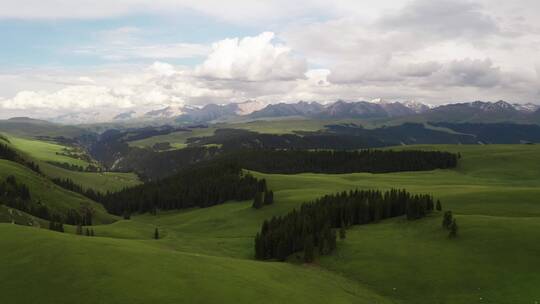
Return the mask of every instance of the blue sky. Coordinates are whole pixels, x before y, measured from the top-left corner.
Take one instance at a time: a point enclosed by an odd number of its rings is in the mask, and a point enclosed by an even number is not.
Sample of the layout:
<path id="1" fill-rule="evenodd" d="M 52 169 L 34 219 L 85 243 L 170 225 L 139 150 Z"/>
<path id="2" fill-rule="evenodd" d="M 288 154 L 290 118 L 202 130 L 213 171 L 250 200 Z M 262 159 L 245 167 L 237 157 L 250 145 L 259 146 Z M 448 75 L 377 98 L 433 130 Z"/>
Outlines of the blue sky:
<path id="1" fill-rule="evenodd" d="M 181 42 L 208 44 L 229 37 L 249 36 L 260 33 L 261 29 L 254 27 L 241 26 L 216 20 L 203 15 L 192 13 L 185 13 L 172 16 L 148 15 L 131 16 L 91 20 L 20 20 L 14 19 L 0 20 L 0 36 L 4 45 L 0 50 L 0 65 L 4 68 L 12 68 L 46 66 L 59 66 L 70 67 L 109 64 L 111 60 L 105 60 L 96 54 L 79 54 L 76 49 L 91 46 L 99 46 L 103 44 L 101 34 L 108 31 L 113 31 L 119 28 L 136 28 L 141 31 L 135 35 L 146 44 L 163 44 Z M 193 64 L 199 60 L 172 60 L 176 63 L 187 64 Z M 147 62 L 153 59 L 131 58 L 128 62 Z"/>
<path id="2" fill-rule="evenodd" d="M 413 100 L 434 104 L 471 100 L 505 100 L 522 103 L 540 101 L 540 2 L 533 0 L 339 0 L 333 1 L 313 0 L 301 1 L 279 0 L 152 0 L 2 0 L 0 6 L 0 117 L 26 113 L 49 116 L 101 108 L 123 110 L 130 108 L 155 108 L 172 105 L 239 102 L 248 99 L 257 99 L 266 102 L 294 102 L 300 100 L 332 101 L 337 99 L 368 100 L 379 98 L 390 100 Z"/>

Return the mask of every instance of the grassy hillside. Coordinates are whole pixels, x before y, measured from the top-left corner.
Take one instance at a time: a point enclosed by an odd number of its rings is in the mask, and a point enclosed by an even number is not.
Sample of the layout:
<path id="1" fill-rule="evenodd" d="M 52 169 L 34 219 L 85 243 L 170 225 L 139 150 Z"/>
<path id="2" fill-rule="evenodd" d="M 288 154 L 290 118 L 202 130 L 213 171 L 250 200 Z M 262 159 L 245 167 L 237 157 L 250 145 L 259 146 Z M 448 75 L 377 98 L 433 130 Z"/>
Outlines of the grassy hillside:
<path id="1" fill-rule="evenodd" d="M 372 303 L 390 303 L 361 285 L 324 270 L 313 267 L 299 267 L 282 263 L 262 263 L 254 261 L 211 256 L 175 251 L 160 246 L 160 241 L 131 241 L 107 238 L 76 236 L 0 223 L 0 238 L 8 250 L 0 250 L 0 284 L 3 298 L 10 302 L 27 303 L 222 303 Z"/>
<path id="2" fill-rule="evenodd" d="M 70 209 L 77 209 L 83 205 L 91 206 L 95 211 L 95 223 L 109 223 L 115 220 L 115 217 L 107 213 L 101 204 L 98 204 L 82 196 L 59 187 L 46 178 L 17 163 L 0 159 L 0 179 L 4 180 L 7 176 L 12 175 L 20 182 L 25 184 L 29 187 L 32 199 L 36 201 L 40 201 L 52 211 L 60 213 L 64 213 Z"/>
<path id="3" fill-rule="evenodd" d="M 0 236 L 13 251 L 0 252 L 0 272 L 12 279 L 1 281 L 0 291 L 8 300 L 26 302 L 67 302 L 77 295 L 79 301 L 111 303 L 124 302 L 146 303 L 150 302 L 228 303 L 249 302 L 276 303 L 493 303 L 533 303 L 540 300 L 540 245 L 538 238 L 540 225 L 540 145 L 501 146 L 433 146 L 407 147 L 403 149 L 434 149 L 460 152 L 463 157 L 457 169 L 426 172 L 409 172 L 385 174 L 350 174 L 336 175 L 314 174 L 284 175 L 254 174 L 266 178 L 270 188 L 275 191 L 275 204 L 258 210 L 251 209 L 251 202 L 233 202 L 209 208 L 135 216 L 131 220 L 93 227 L 98 237 L 92 238 L 9 225 L 0 225 Z M 327 193 L 357 188 L 405 188 L 413 192 L 430 193 L 442 200 L 444 209 L 457 213 L 459 237 L 451 241 L 441 227 L 441 215 L 436 213 L 425 219 L 412 222 L 399 218 L 349 229 L 346 240 L 338 242 L 338 250 L 308 266 L 283 263 L 258 262 L 253 260 L 253 238 L 263 220 L 275 215 L 284 214 L 306 201 Z M 159 228 L 161 240 L 151 240 L 155 227 Z M 39 280 L 49 273 L 56 273 L 53 280 Z M 27 272 L 35 273 L 35 279 L 27 279 Z"/>
<path id="4" fill-rule="evenodd" d="M 44 136 L 73 138 L 89 132 L 79 127 L 61 125 L 41 120 L 26 118 L 14 118 L 6 120 L 0 120 L 0 132 L 12 134 L 17 136 L 26 137 Z"/>
<path id="5" fill-rule="evenodd" d="M 109 191 L 116 191 L 126 187 L 137 185 L 141 182 L 136 175 L 132 173 L 106 172 L 88 172 L 74 171 L 59 167 L 48 162 L 53 162 L 66 163 L 84 167 L 84 168 L 90 164 L 86 160 L 64 155 L 68 153 L 82 154 L 73 148 L 56 143 L 33 139 L 24 138 L 12 136 L 7 136 L 11 146 L 31 158 L 38 161 L 40 168 L 44 174 L 52 178 L 69 178 L 84 187 L 104 192 Z"/>
<path id="6" fill-rule="evenodd" d="M 213 135 L 216 128 L 197 128 L 190 131 L 183 131 L 175 132 L 165 135 L 154 136 L 140 140 L 129 142 L 129 146 L 140 147 L 151 147 L 158 143 L 162 143 L 166 142 L 170 143 L 171 147 L 177 149 L 183 148 L 187 146 L 186 139 L 193 137 L 200 137 L 209 136 Z"/>
<path id="7" fill-rule="evenodd" d="M 75 154 L 77 153 L 74 148 L 61 145 L 56 143 L 38 140 L 10 136 L 8 138 L 12 145 L 19 150 L 23 151 L 31 157 L 38 160 L 46 161 L 64 163 L 80 166 L 85 168 L 90 164 L 86 161 L 75 157 L 66 156 L 67 153 L 71 153 Z"/>

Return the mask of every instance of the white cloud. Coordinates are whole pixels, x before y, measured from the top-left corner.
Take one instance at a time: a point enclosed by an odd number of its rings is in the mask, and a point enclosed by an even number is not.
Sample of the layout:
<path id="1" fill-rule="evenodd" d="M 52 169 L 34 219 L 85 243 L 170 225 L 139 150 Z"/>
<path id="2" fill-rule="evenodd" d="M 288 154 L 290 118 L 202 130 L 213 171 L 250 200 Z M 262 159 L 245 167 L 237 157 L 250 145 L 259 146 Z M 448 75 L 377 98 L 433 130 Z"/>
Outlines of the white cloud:
<path id="1" fill-rule="evenodd" d="M 251 37 L 227 39 L 217 42 L 212 45 L 212 51 L 204 62 L 194 70 L 198 76 L 217 79 L 230 79 L 252 81 L 277 80 L 290 80 L 302 78 L 306 70 L 306 63 L 304 59 L 296 57 L 292 54 L 291 49 L 281 44 L 273 44 L 274 33 L 269 32 L 265 32 L 257 36 Z"/>
<path id="2" fill-rule="evenodd" d="M 75 51 L 123 63 L 119 65 L 74 72 L 29 70 L 24 72 L 0 74 L 0 81 L 5 85 L 1 90 L 0 109 L 55 109 L 62 111 L 96 107 L 142 107 L 173 103 L 188 104 L 225 103 L 253 98 L 271 102 L 278 101 L 354 99 L 415 99 L 436 103 L 477 99 L 507 99 L 511 101 L 539 101 L 540 58 L 540 21 L 537 17 L 540 2 L 529 0 L 506 1 L 502 0 L 389 0 L 367 1 L 348 0 L 324 1 L 221 1 L 129 0 L 115 1 L 21 0 L 0 2 L 0 18 L 98 18 L 134 14 L 171 14 L 178 17 L 178 12 L 194 12 L 212 18 L 274 31 L 250 37 L 241 37 L 221 40 L 209 45 L 179 41 L 164 43 L 150 43 L 152 34 L 141 28 L 126 26 L 98 33 L 94 44 L 77 47 Z M 130 59 L 158 60 L 163 61 L 182 58 L 201 59 L 191 67 L 183 67 L 161 62 L 148 66 L 126 66 Z"/>

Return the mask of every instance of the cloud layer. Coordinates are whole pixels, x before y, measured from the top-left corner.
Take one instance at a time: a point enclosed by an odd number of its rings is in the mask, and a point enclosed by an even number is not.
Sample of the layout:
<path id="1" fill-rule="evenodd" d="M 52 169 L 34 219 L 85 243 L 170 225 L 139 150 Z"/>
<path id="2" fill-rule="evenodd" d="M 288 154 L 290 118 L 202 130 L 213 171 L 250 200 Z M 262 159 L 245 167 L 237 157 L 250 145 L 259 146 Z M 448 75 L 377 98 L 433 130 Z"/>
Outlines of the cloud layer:
<path id="1" fill-rule="evenodd" d="M 268 102 L 308 100 L 328 101 L 339 99 L 414 99 L 435 104 L 456 101 L 483 99 L 490 100 L 506 99 L 515 102 L 540 102 L 540 22 L 536 12 L 540 11 L 540 5 L 537 1 L 521 0 L 511 2 L 499 0 L 448 0 L 374 1 L 368 4 L 362 1 L 308 1 L 302 5 L 289 1 L 232 1 L 225 6 L 217 1 L 155 1 L 150 9 L 146 1 L 139 0 L 104 2 L 100 0 L 77 2 L 58 0 L 48 1 L 48 7 L 43 7 L 43 1 L 23 0 L 17 2 L 5 1 L 0 4 L 0 18 L 34 19 L 61 18 L 104 18 L 149 12 L 153 14 L 175 14 L 180 11 L 192 11 L 230 23 L 261 29 L 255 35 L 224 38 L 211 43 L 180 41 L 156 43 L 146 40 L 143 29 L 129 25 L 95 33 L 98 43 L 76 46 L 71 51 L 108 60 L 110 65 L 76 70 L 57 67 L 50 69 L 0 71 L 0 78 L 10 90 L 0 91 L 1 116 L 26 110 L 65 113 L 96 108 L 126 109 L 177 104 L 225 103 L 250 99 L 260 99 Z M 191 59 L 196 63 L 188 65 L 174 64 L 177 59 Z M 134 58 L 143 60 L 137 64 L 125 63 Z"/>

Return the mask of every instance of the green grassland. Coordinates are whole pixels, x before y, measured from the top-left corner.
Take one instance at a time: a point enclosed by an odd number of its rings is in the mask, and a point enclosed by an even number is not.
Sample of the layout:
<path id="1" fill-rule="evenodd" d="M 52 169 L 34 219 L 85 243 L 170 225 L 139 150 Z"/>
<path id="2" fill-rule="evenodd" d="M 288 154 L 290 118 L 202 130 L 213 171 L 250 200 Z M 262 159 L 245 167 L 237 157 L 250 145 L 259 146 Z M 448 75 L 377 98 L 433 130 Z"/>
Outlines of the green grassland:
<path id="1" fill-rule="evenodd" d="M 165 135 L 160 135 L 134 141 L 128 142 L 129 145 L 135 147 L 152 147 L 154 144 L 167 142 L 171 144 L 172 149 L 181 149 L 187 146 L 186 141 L 188 138 L 209 136 L 213 135 L 216 129 L 225 128 L 240 129 L 267 134 L 293 134 L 300 131 L 305 131 L 313 132 L 325 129 L 326 125 L 332 124 L 355 123 L 360 124 L 367 128 L 372 127 L 372 123 L 368 120 L 350 119 L 339 119 L 317 120 L 301 118 L 290 118 L 282 119 L 271 119 L 247 121 L 223 123 L 217 123 L 208 128 L 192 129 L 192 132 L 184 131 L 175 132 Z"/>
<path id="2" fill-rule="evenodd" d="M 440 146 L 398 147 L 394 149 L 434 149 L 458 152 L 463 156 L 456 169 L 382 174 L 308 174 L 287 175 L 252 173 L 267 180 L 269 187 L 275 191 L 275 203 L 258 210 L 251 209 L 251 202 L 232 202 L 208 208 L 140 215 L 108 225 L 93 226 L 97 237 L 90 238 L 7 224 L 0 225 L 0 237 L 8 250 L 0 250 L 0 294 L 10 302 L 39 303 L 64 303 L 74 301 L 85 303 L 147 303 L 152 301 L 160 303 L 424 303 L 529 303 L 540 302 L 540 182 L 540 145 L 459 146 Z M 443 209 L 452 211 L 458 216 L 459 236 L 451 241 L 441 226 L 441 214 L 436 212 L 427 218 L 412 222 L 397 218 L 349 229 L 345 240 L 338 242 L 338 248 L 333 254 L 318 259 L 311 266 L 292 263 L 259 262 L 253 260 L 253 238 L 264 219 L 284 214 L 306 201 L 325 194 L 355 188 L 405 188 L 416 193 L 430 193 L 443 202 Z M 159 240 L 151 240 L 156 226 L 163 237 Z"/>
<path id="3" fill-rule="evenodd" d="M 177 149 L 183 148 L 187 146 L 186 139 L 193 137 L 202 137 L 209 136 L 213 135 L 216 128 L 211 127 L 207 128 L 200 128 L 190 129 L 193 131 L 184 131 L 174 132 L 169 134 L 156 136 L 151 137 L 140 140 L 128 142 L 129 145 L 135 147 L 151 147 L 158 143 L 169 142 L 172 148 Z"/>
<path id="4" fill-rule="evenodd" d="M 12 145 L 19 150 L 23 151 L 31 157 L 43 161 L 66 163 L 73 165 L 81 166 L 85 168 L 90 164 L 86 161 L 78 158 L 65 155 L 68 152 L 75 153 L 75 149 L 70 147 L 64 146 L 56 143 L 32 139 L 10 136 L 8 138 Z"/>
<path id="5" fill-rule="evenodd" d="M 16 180 L 27 185 L 29 187 L 31 195 L 33 201 L 39 201 L 50 209 L 51 211 L 64 214 L 70 209 L 78 209 L 82 206 L 89 206 L 95 210 L 95 214 L 94 218 L 96 223 L 111 223 L 117 218 L 107 213 L 103 206 L 94 202 L 83 196 L 66 190 L 56 185 L 46 178 L 17 163 L 0 159 L 0 179 L 3 180 L 10 175 L 15 176 Z M 11 222 L 11 217 L 7 216 L 7 209 L 4 208 L 3 217 L 8 217 L 7 222 Z"/>
<path id="6" fill-rule="evenodd" d="M 39 165 L 42 172 L 49 177 L 54 178 L 68 178 L 81 185 L 86 188 L 89 188 L 103 192 L 110 191 L 117 191 L 123 188 L 136 185 L 140 183 L 139 177 L 132 173 L 106 172 L 92 172 L 74 171 L 59 167 L 48 162 L 55 162 L 72 164 L 86 168 L 90 163 L 81 159 L 64 155 L 66 151 L 74 151 L 74 148 L 56 143 L 33 139 L 11 136 L 7 136 L 10 145 L 26 156 L 36 161 Z"/>

